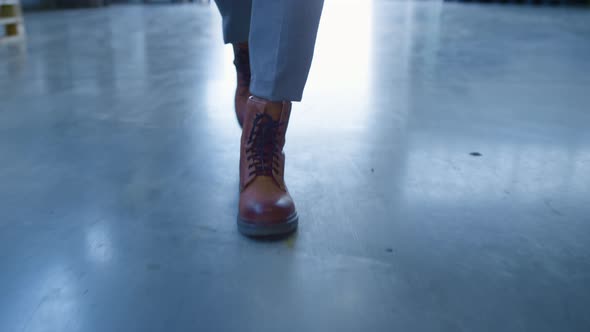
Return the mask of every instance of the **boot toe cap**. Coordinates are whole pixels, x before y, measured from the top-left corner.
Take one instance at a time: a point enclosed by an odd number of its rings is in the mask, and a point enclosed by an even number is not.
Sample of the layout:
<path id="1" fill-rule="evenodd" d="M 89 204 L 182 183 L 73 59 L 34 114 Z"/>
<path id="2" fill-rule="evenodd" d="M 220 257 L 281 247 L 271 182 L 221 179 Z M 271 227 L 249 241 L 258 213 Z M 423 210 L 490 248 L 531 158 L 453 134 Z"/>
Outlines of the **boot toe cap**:
<path id="1" fill-rule="evenodd" d="M 284 193 L 280 195 L 244 195 L 240 201 L 240 205 L 239 210 L 241 219 L 253 223 L 278 223 L 285 222 L 291 218 L 296 212 L 294 204 L 292 199 L 288 193 Z"/>

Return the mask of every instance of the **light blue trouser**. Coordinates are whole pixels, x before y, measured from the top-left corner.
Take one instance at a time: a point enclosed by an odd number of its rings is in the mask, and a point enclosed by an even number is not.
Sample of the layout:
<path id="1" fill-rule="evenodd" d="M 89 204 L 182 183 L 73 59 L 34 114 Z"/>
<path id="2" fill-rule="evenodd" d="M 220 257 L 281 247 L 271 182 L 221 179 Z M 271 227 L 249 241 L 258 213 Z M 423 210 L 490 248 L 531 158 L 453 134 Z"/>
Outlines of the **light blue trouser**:
<path id="1" fill-rule="evenodd" d="M 223 18 L 223 33 L 225 43 L 249 42 L 251 71 L 252 73 L 250 90 L 253 95 L 274 101 L 300 101 L 308 75 L 311 64 L 319 22 L 323 5 L 323 0 L 215 0 Z"/>

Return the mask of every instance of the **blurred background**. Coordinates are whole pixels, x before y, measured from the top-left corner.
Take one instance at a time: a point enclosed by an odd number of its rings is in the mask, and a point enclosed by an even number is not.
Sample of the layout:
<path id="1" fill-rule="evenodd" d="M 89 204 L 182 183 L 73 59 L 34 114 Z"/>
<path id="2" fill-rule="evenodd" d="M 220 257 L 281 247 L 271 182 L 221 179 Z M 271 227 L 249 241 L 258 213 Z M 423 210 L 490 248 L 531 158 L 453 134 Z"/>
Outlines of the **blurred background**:
<path id="1" fill-rule="evenodd" d="M 288 136 L 286 179 L 300 214 L 300 228 L 293 236 L 277 241 L 252 241 L 236 232 L 239 145 L 240 131 L 233 112 L 235 77 L 231 47 L 222 44 L 221 19 L 213 1 L 0 0 L 0 307 L 0 331 L 487 331 L 590 331 L 590 123 L 590 7 L 587 1 L 548 1 L 326 0 L 313 64 L 303 101 L 294 105 Z"/>

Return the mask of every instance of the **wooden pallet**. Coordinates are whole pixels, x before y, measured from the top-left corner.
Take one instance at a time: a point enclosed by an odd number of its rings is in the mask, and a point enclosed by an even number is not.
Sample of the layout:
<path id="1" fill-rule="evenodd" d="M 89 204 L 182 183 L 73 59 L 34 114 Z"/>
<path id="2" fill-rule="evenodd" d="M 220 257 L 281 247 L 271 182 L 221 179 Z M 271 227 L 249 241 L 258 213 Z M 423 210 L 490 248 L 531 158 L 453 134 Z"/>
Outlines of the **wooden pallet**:
<path id="1" fill-rule="evenodd" d="M 0 42 L 3 42 L 24 37 L 25 32 L 24 27 L 20 2 L 20 0 L 0 0 L 0 31 L 3 29 L 4 31 L 0 33 Z"/>

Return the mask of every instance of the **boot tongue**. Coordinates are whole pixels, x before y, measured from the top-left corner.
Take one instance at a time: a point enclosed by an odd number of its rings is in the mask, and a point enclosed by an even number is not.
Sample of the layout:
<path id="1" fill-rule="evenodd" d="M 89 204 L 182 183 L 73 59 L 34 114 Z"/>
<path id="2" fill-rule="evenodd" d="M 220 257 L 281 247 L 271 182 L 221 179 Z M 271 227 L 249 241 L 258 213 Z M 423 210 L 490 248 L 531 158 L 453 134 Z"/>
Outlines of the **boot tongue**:
<path id="1" fill-rule="evenodd" d="M 283 102 L 273 102 L 256 97 L 251 97 L 254 101 L 260 105 L 259 110 L 260 112 L 268 115 L 275 121 L 280 121 L 283 108 Z"/>
<path id="2" fill-rule="evenodd" d="M 270 115 L 274 122 L 275 121 L 280 121 L 281 119 L 282 107 L 282 103 L 278 105 L 279 106 L 273 105 L 272 107 L 269 105 L 266 106 L 265 109 L 264 113 Z"/>

